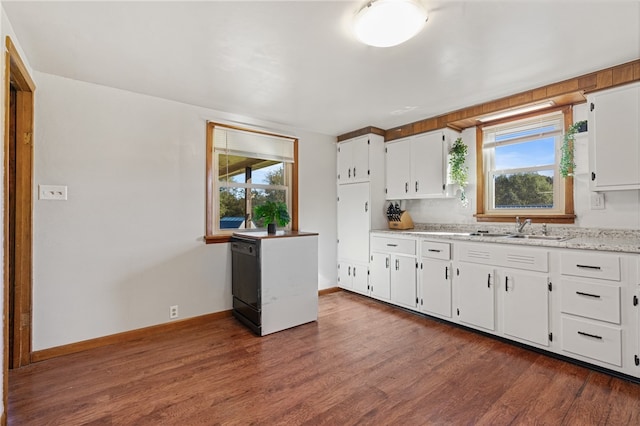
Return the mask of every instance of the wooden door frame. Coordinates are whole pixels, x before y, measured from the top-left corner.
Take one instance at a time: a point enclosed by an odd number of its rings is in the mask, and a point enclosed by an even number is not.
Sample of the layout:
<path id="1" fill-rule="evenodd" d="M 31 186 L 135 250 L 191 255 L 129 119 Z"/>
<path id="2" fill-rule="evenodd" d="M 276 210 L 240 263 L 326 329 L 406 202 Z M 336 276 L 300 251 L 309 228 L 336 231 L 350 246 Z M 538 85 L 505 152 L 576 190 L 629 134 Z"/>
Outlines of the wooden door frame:
<path id="1" fill-rule="evenodd" d="M 3 224 L 4 238 L 3 247 L 4 259 L 3 272 L 4 294 L 3 319 L 4 345 L 3 362 L 3 389 L 4 409 L 0 422 L 6 425 L 6 413 L 8 401 L 8 392 L 9 350 L 13 350 L 9 345 L 9 270 L 7 263 L 9 252 L 9 167 L 10 137 L 9 133 L 11 85 L 16 89 L 16 179 L 16 196 L 15 249 L 15 282 L 22 284 L 16 290 L 15 316 L 18 326 L 14 328 L 14 350 L 13 367 L 28 365 L 31 359 L 32 285 L 32 226 L 33 196 L 33 143 L 34 97 L 35 85 L 27 69 L 11 39 L 7 35 L 5 43 L 5 66 L 4 99 L 5 114 L 4 121 L 4 179 L 3 208 L 4 215 Z"/>

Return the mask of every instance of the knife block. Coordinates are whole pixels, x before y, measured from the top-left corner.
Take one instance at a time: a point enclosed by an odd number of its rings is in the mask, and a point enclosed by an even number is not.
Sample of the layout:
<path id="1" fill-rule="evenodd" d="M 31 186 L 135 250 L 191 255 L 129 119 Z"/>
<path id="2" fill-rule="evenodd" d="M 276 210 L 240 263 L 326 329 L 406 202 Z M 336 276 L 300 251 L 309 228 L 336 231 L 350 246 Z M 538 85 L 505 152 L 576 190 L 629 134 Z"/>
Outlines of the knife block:
<path id="1" fill-rule="evenodd" d="M 388 224 L 390 229 L 401 230 L 413 229 L 414 225 L 411 217 L 407 211 L 402 211 L 400 215 L 399 220 L 388 220 Z"/>

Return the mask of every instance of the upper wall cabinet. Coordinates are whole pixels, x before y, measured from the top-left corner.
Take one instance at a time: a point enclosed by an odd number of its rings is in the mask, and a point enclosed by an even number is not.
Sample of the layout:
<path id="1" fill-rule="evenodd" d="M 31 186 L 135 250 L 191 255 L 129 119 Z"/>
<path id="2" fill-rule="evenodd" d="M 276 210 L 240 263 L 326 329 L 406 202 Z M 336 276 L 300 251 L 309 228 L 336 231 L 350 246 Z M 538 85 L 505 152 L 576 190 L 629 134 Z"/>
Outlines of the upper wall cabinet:
<path id="1" fill-rule="evenodd" d="M 369 181 L 370 172 L 369 163 L 369 155 L 370 135 L 366 135 L 342 142 L 338 144 L 337 166 L 338 174 L 338 184 L 362 182 Z"/>
<path id="2" fill-rule="evenodd" d="M 594 191 L 600 191 L 640 189 L 640 88 L 640 84 L 637 83 L 595 93 L 588 96 L 589 113 L 588 117 L 589 135 L 590 188 Z"/>
<path id="3" fill-rule="evenodd" d="M 397 140 L 386 144 L 386 157 L 385 161 L 386 179 L 386 198 L 391 200 L 398 199 L 437 198 L 445 196 L 447 166 L 447 156 L 449 147 L 459 134 L 449 129 L 444 129 Z"/>

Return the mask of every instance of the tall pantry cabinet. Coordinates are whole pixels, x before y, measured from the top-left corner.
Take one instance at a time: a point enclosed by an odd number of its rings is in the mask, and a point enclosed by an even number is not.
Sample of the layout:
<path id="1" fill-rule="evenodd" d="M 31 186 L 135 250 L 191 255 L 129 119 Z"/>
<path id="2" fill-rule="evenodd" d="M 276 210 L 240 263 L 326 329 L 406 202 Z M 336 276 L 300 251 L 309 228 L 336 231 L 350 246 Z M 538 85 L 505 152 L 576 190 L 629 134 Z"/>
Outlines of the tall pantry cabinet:
<path id="1" fill-rule="evenodd" d="M 386 227 L 384 183 L 384 137 L 371 133 L 337 143 L 337 223 L 338 285 L 343 288 L 366 294 L 369 294 L 369 230 Z"/>

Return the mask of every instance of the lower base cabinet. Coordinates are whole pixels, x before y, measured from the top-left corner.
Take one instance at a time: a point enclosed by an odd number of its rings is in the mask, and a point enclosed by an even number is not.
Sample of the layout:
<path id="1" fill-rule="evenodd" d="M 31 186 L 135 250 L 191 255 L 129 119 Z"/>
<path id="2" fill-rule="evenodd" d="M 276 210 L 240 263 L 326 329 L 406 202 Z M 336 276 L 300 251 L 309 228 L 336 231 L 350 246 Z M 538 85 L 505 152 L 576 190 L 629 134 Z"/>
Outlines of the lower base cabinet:
<path id="1" fill-rule="evenodd" d="M 457 289 L 457 315 L 459 320 L 463 323 L 493 331 L 495 327 L 495 271 L 493 268 L 481 265 L 460 262 L 456 270 L 456 274 L 455 278 Z"/>
<path id="2" fill-rule="evenodd" d="M 501 281 L 501 289 L 503 305 L 503 324 L 504 334 L 544 346 L 549 346 L 549 279 L 546 275 L 506 269 L 499 271 L 498 277 Z"/>
<path id="3" fill-rule="evenodd" d="M 338 282 L 340 287 L 356 291 L 362 293 L 366 293 L 368 286 L 368 265 L 350 262 L 340 262 L 338 265 Z"/>

